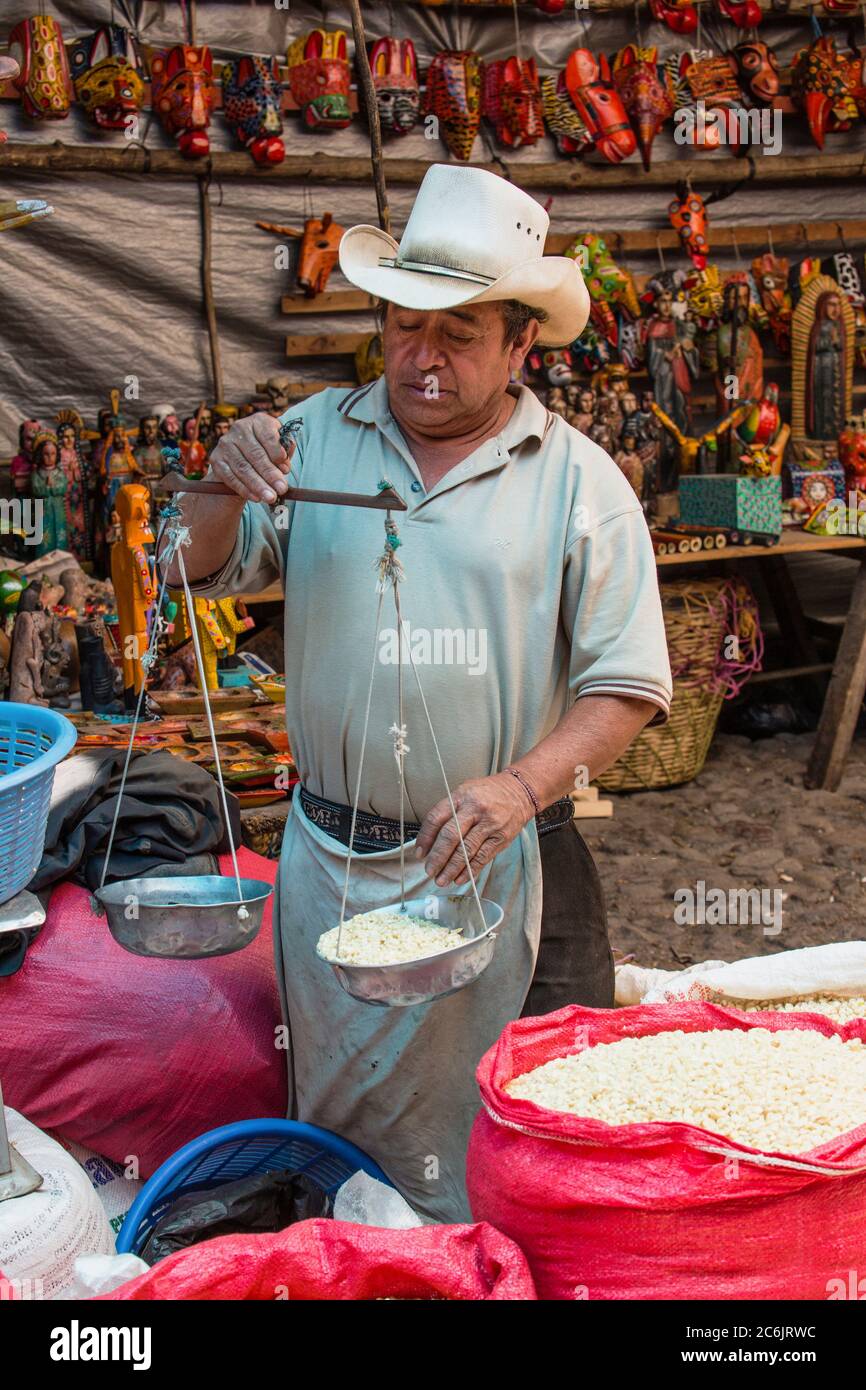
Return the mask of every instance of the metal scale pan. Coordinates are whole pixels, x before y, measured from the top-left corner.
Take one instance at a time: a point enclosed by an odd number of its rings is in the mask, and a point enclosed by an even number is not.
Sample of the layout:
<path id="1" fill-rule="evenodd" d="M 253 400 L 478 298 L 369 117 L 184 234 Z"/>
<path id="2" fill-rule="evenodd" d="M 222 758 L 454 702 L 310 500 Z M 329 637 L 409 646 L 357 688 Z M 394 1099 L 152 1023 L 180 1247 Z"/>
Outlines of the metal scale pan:
<path id="1" fill-rule="evenodd" d="M 381 1006 L 404 1007 L 429 1003 L 455 993 L 478 978 L 493 958 L 497 930 L 505 915 L 501 906 L 486 897 L 480 899 L 485 925 L 479 919 L 478 906 L 471 893 L 436 897 L 437 911 L 429 923 L 431 927 L 447 927 L 459 934 L 459 941 L 453 948 L 420 959 L 388 965 L 363 965 L 327 961 L 340 985 L 356 1000 Z M 432 899 L 428 896 L 406 901 L 404 908 L 398 903 L 382 911 L 402 912 L 424 920 Z"/>

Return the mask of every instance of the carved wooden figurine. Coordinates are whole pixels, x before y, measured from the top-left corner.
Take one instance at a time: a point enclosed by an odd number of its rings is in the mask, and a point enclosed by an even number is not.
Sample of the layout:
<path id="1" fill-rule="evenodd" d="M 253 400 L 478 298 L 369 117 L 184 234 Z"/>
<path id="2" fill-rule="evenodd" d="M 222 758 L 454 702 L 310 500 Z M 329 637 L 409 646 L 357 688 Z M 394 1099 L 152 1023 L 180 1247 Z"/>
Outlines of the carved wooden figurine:
<path id="1" fill-rule="evenodd" d="M 127 709 L 134 708 L 144 680 L 141 659 L 148 647 L 147 617 L 155 596 L 155 586 L 150 557 L 145 547 L 154 541 L 149 522 L 150 491 L 143 485 L 134 483 L 121 486 L 116 496 L 114 505 L 121 533 L 111 549 L 111 576 L 116 598 L 123 662 L 124 701 Z"/>
<path id="2" fill-rule="evenodd" d="M 831 276 L 817 275 L 806 287 L 792 315 L 792 437 L 795 447 L 802 440 L 836 441 L 851 413 L 854 354 L 854 311 Z"/>

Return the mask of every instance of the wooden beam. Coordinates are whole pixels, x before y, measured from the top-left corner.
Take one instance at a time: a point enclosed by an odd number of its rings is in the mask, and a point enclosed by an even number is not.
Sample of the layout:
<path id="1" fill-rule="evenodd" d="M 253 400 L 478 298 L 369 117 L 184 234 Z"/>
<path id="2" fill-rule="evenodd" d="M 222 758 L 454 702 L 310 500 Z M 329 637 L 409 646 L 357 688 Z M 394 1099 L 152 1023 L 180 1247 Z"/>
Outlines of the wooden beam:
<path id="1" fill-rule="evenodd" d="M 776 251 L 785 247 L 801 249 L 806 254 L 814 244 L 839 244 L 841 236 L 847 242 L 855 243 L 866 240 L 866 219 L 837 219 L 828 221 L 797 222 L 735 226 L 718 226 L 713 220 L 709 233 L 712 254 L 723 248 L 738 249 L 743 253 L 768 250 L 770 234 Z M 655 252 L 660 245 L 663 250 L 678 251 L 681 245 L 678 235 L 669 227 L 654 229 L 621 230 L 597 229 L 613 252 Z M 545 247 L 546 254 L 563 254 L 576 238 L 573 233 L 549 233 Z M 595 230 L 591 218 L 583 230 Z"/>
<path id="2" fill-rule="evenodd" d="M 285 295 L 281 300 L 281 310 L 285 315 L 304 314 L 372 311 L 375 307 L 377 298 L 361 290 L 325 291 L 312 297 L 301 295 Z"/>
<path id="3" fill-rule="evenodd" d="M 839 786 L 866 691 L 866 562 L 861 562 L 852 593 L 848 614 L 840 642 L 812 751 L 805 775 L 805 787 L 835 791 Z"/>
<path id="4" fill-rule="evenodd" d="M 354 353 L 370 336 L 370 332 L 347 332 L 340 333 L 313 335 L 287 335 L 285 342 L 286 356 L 290 358 L 336 356 Z"/>
<path id="5" fill-rule="evenodd" d="M 589 189 L 642 189 L 653 187 L 668 189 L 688 173 L 694 186 L 710 187 L 731 186 L 749 179 L 750 167 L 755 171 L 749 182 L 766 186 L 806 183 L 836 183 L 861 180 L 866 169 L 866 151 L 795 156 L 763 157 L 752 160 L 716 155 L 659 162 L 645 173 L 639 160 L 616 166 L 598 166 L 565 159 L 517 165 L 512 170 L 514 184 L 527 190 L 578 191 Z M 111 173 L 196 177 L 207 171 L 223 179 L 241 178 L 323 184 L 351 182 L 369 183 L 370 174 L 368 158 L 324 155 L 314 150 L 307 156 L 290 155 L 282 163 L 264 168 L 255 164 L 246 151 L 215 152 L 203 160 L 186 160 L 177 149 L 106 148 L 70 145 L 58 141 L 50 145 L 9 142 L 0 147 L 0 172 Z M 384 160 L 385 178 L 393 184 L 417 186 L 434 160 L 392 158 Z M 502 175 L 507 162 L 469 164 Z"/>

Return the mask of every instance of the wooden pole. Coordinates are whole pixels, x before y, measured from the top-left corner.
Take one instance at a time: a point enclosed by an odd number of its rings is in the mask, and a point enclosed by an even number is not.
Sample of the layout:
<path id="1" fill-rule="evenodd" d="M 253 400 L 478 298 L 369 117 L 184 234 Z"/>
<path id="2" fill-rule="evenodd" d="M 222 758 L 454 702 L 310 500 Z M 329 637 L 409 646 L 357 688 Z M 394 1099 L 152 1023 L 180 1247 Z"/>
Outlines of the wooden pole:
<path id="1" fill-rule="evenodd" d="M 659 162 L 646 173 L 640 163 L 599 167 L 565 159 L 511 166 L 512 182 L 526 190 L 581 191 L 588 189 L 642 189 L 653 186 L 667 190 L 683 178 L 684 168 L 690 173 L 693 186 L 708 188 L 742 183 L 750 173 L 747 161 L 726 155 Z M 66 145 L 58 141 L 51 145 L 11 143 L 0 146 L 0 174 L 8 175 L 17 171 L 68 173 L 139 173 L 157 177 L 173 176 L 200 177 L 201 162 L 184 158 L 176 149 L 144 150 L 135 146 L 125 149 Z M 255 164 L 244 150 L 212 153 L 209 168 L 215 177 L 320 183 L 367 182 L 371 176 L 368 158 L 318 155 L 307 157 L 288 156 L 282 163 L 266 168 Z M 836 184 L 846 180 L 861 182 L 866 171 L 866 151 L 756 158 L 751 184 L 768 186 L 811 182 Z M 417 185 L 433 161 L 405 158 L 387 158 L 382 169 L 391 183 Z M 501 175 L 501 167 L 488 161 L 471 164 Z"/>
<path id="2" fill-rule="evenodd" d="M 215 301 L 212 280 L 212 219 L 209 195 L 210 176 L 200 176 L 198 180 L 201 232 L 201 282 L 210 349 L 212 382 L 215 401 L 220 402 L 224 399 L 220 347 L 218 333 Z"/>
<path id="3" fill-rule="evenodd" d="M 371 160 L 380 228 L 390 234 L 390 216 L 385 179 L 380 117 L 366 46 L 366 36 L 360 4 L 360 0 L 349 0 L 354 37 L 356 70 L 364 93 L 364 101 L 370 134 Z"/>

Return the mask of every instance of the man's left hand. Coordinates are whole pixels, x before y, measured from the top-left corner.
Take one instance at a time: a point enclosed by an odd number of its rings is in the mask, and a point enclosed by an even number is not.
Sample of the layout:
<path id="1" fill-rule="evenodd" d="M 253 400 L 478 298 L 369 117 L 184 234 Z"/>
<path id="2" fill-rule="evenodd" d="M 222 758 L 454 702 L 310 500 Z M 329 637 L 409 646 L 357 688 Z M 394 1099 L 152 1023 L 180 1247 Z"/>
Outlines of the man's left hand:
<path id="1" fill-rule="evenodd" d="M 518 780 L 506 772 L 461 783 L 452 794 L 460 829 L 474 876 L 511 842 L 534 815 L 534 809 L 530 799 Z M 439 887 L 465 884 L 469 879 L 465 859 L 449 803 L 446 797 L 433 807 L 423 821 L 417 840 L 417 857 L 426 859 L 425 869 Z"/>

